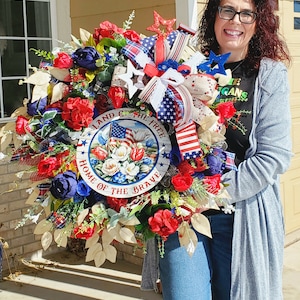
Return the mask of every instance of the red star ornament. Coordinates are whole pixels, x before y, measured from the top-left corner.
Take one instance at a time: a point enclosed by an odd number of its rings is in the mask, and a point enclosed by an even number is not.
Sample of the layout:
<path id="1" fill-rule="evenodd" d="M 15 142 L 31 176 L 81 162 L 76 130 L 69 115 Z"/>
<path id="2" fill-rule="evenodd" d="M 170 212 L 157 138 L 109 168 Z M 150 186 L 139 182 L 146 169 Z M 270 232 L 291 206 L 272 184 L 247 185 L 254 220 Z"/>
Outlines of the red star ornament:
<path id="1" fill-rule="evenodd" d="M 160 36 L 165 35 L 169 35 L 173 30 L 173 26 L 176 21 L 176 19 L 166 20 L 161 17 L 156 11 L 153 12 L 154 18 L 154 24 L 146 28 L 149 32 L 150 31 L 157 33 Z M 165 32 L 160 29 L 160 25 L 165 26 L 166 28 L 166 32 Z"/>

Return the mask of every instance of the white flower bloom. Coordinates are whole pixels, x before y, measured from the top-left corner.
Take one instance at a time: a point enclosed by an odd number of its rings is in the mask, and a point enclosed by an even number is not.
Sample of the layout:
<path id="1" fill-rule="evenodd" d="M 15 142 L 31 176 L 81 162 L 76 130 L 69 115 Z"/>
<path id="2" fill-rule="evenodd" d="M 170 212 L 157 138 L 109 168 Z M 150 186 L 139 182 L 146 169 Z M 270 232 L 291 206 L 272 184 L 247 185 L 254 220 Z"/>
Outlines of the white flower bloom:
<path id="1" fill-rule="evenodd" d="M 119 161 L 126 161 L 128 159 L 130 152 L 130 148 L 124 145 L 123 145 L 119 147 L 114 149 L 112 154 L 111 156 L 114 160 Z"/>
<path id="2" fill-rule="evenodd" d="M 32 194 L 34 190 L 33 188 L 29 188 L 27 190 L 26 188 L 26 192 L 29 194 Z"/>
<path id="3" fill-rule="evenodd" d="M 149 165 L 144 164 L 142 165 L 141 165 L 140 169 L 142 173 L 149 173 L 151 169 Z"/>
<path id="4" fill-rule="evenodd" d="M 24 171 L 19 171 L 21 172 L 16 173 L 16 176 L 20 179 L 23 177 L 24 173 Z"/>
<path id="5" fill-rule="evenodd" d="M 121 172 L 126 175 L 126 178 L 132 181 L 139 172 L 139 167 L 135 165 L 135 163 L 134 162 L 130 163 L 126 161 L 121 168 Z"/>
<path id="6" fill-rule="evenodd" d="M 38 221 L 42 211 L 36 215 L 31 216 L 29 217 L 32 222 L 36 224 L 37 224 Z"/>
<path id="7" fill-rule="evenodd" d="M 112 159 L 107 159 L 104 163 L 101 170 L 106 175 L 112 176 L 117 173 L 120 169 L 120 165 L 119 162 L 114 159 L 110 158 Z"/>
<path id="8" fill-rule="evenodd" d="M 226 205 L 223 209 L 222 207 L 222 211 L 226 214 L 231 214 L 235 211 L 235 207 L 232 205 L 228 205 L 230 204 Z"/>

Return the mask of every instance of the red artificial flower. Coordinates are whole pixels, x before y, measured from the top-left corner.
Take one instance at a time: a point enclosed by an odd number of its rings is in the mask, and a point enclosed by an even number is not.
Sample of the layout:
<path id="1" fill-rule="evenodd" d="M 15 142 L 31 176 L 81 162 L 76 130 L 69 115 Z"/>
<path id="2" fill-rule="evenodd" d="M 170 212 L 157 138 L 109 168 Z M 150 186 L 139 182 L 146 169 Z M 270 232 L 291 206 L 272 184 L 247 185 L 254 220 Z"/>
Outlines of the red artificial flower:
<path id="1" fill-rule="evenodd" d="M 25 135 L 26 133 L 31 131 L 29 125 L 29 119 L 23 116 L 18 116 L 16 120 L 16 133 L 20 135 Z"/>
<path id="2" fill-rule="evenodd" d="M 106 150 L 100 146 L 97 146 L 91 150 L 91 152 L 96 158 L 100 160 L 104 160 L 107 156 L 108 154 Z"/>
<path id="3" fill-rule="evenodd" d="M 93 236 L 93 235 L 95 231 L 95 226 L 92 227 L 88 226 L 83 226 L 82 224 L 79 226 L 74 228 L 73 232 L 75 237 L 76 238 L 83 239 L 87 239 Z"/>
<path id="4" fill-rule="evenodd" d="M 177 167 L 180 173 L 185 174 L 193 175 L 195 173 L 195 169 L 191 166 L 187 160 L 183 160 L 178 166 L 179 167 Z"/>
<path id="5" fill-rule="evenodd" d="M 159 235 L 163 238 L 164 241 L 166 241 L 169 235 L 173 233 L 177 230 L 179 222 L 178 221 L 172 214 L 170 210 L 166 209 L 164 210 L 158 210 L 153 216 L 148 219 L 148 223 L 150 227 L 151 231 Z"/>
<path id="6" fill-rule="evenodd" d="M 220 118 L 220 122 L 223 123 L 224 123 L 226 119 L 229 119 L 233 117 L 236 112 L 236 110 L 234 106 L 233 102 L 229 101 L 227 102 L 223 102 L 218 104 L 216 108 L 216 112 L 217 112 Z"/>
<path id="7" fill-rule="evenodd" d="M 143 148 L 132 148 L 130 153 L 130 157 L 133 161 L 137 161 L 141 160 L 144 156 L 145 152 L 145 149 Z"/>
<path id="8" fill-rule="evenodd" d="M 93 114 L 94 104 L 92 103 L 87 99 L 83 99 L 79 97 L 75 97 L 77 98 L 68 98 L 67 101 L 63 104 L 62 119 L 66 121 L 67 125 L 72 129 L 76 131 L 80 131 L 84 127 L 88 127 L 91 122 L 92 122 L 93 118 Z"/>
<path id="9" fill-rule="evenodd" d="M 39 162 L 37 166 L 38 170 L 38 175 L 43 176 L 50 177 L 54 176 L 54 171 L 58 170 L 59 166 L 60 166 L 59 162 L 56 157 L 49 157 L 44 159 L 43 159 Z"/>
<path id="10" fill-rule="evenodd" d="M 140 41 L 140 36 L 136 31 L 132 30 L 126 30 L 123 34 L 124 37 L 134 42 L 139 43 Z"/>
<path id="11" fill-rule="evenodd" d="M 72 59 L 67 53 L 63 52 L 59 52 L 58 55 L 58 57 L 53 60 L 53 65 L 54 67 L 64 69 L 62 68 L 68 69 L 72 67 L 73 65 L 73 61 Z"/>
<path id="12" fill-rule="evenodd" d="M 124 102 L 126 97 L 125 90 L 121 87 L 111 86 L 109 89 L 108 93 L 108 97 L 112 100 L 112 105 L 113 103 L 114 108 L 121 108 Z"/>
<path id="13" fill-rule="evenodd" d="M 61 101 L 57 101 L 53 103 L 46 106 L 46 110 L 51 109 L 53 109 L 62 110 L 63 104 L 63 102 Z"/>
<path id="14" fill-rule="evenodd" d="M 205 183 L 205 188 L 207 191 L 208 192 L 212 194 L 213 194 L 217 195 L 221 187 L 220 185 L 221 181 L 221 174 L 214 174 L 216 175 L 209 176 L 205 176 L 203 180 L 204 185 Z"/>
<path id="15" fill-rule="evenodd" d="M 190 188 L 193 182 L 193 177 L 188 173 L 184 174 L 178 173 L 178 174 L 172 177 L 171 181 L 176 191 L 181 192 L 183 192 Z"/>
<path id="16" fill-rule="evenodd" d="M 104 38 L 109 38 L 114 39 L 114 33 L 117 33 L 121 34 L 125 31 L 121 28 L 120 28 L 116 25 L 108 21 L 103 21 L 105 22 L 100 23 L 99 28 L 96 28 L 94 31 L 93 37 L 97 45 L 101 39 Z"/>
<path id="17" fill-rule="evenodd" d="M 120 212 L 121 207 L 125 207 L 128 203 L 128 199 L 122 198 L 111 197 L 107 197 L 107 203 L 109 206 L 111 208 L 118 212 Z"/>

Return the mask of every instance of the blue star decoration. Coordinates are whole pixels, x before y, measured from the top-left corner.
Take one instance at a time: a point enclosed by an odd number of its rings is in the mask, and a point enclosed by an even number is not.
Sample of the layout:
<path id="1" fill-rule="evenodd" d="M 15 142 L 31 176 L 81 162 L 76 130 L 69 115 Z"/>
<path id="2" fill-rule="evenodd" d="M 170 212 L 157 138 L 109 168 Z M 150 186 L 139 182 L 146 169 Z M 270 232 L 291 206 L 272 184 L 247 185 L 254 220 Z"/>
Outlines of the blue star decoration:
<path id="1" fill-rule="evenodd" d="M 209 59 L 205 62 L 197 66 L 197 69 L 201 71 L 211 75 L 214 76 L 214 75 L 219 73 L 220 74 L 226 75 L 226 71 L 225 70 L 224 65 L 231 53 L 221 54 L 223 55 L 217 55 L 212 51 L 210 51 Z"/>

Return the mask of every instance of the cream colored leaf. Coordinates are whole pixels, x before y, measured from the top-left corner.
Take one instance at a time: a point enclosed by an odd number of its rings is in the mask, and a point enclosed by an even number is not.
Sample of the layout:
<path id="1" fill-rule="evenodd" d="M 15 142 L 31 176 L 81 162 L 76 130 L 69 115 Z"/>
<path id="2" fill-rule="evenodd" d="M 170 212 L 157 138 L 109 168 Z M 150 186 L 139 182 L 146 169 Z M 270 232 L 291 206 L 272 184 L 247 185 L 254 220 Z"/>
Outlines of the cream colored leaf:
<path id="1" fill-rule="evenodd" d="M 88 31 L 84 29 L 80 28 L 79 33 L 80 31 L 80 38 L 82 42 L 82 43 L 86 43 L 88 41 L 92 34 Z"/>
<path id="2" fill-rule="evenodd" d="M 49 73 L 42 71 L 37 71 L 35 72 L 23 81 L 23 83 L 29 83 L 35 85 L 44 85 L 50 82 L 51 77 Z"/>
<path id="3" fill-rule="evenodd" d="M 200 233 L 209 237 L 212 238 L 210 225 L 209 221 L 203 214 L 199 213 L 195 214 L 191 217 L 191 223 L 194 229 Z"/>
<path id="4" fill-rule="evenodd" d="M 61 81 L 64 81 L 69 75 L 69 70 L 67 69 L 62 68 L 62 69 L 54 67 L 49 67 L 50 74 L 57 79 Z"/>
<path id="5" fill-rule="evenodd" d="M 108 245 L 114 240 L 113 236 L 109 233 L 107 229 L 105 228 L 102 233 L 102 241 L 103 245 Z"/>
<path id="6" fill-rule="evenodd" d="M 197 246 L 198 240 L 197 236 L 194 230 L 190 228 L 189 224 L 186 222 L 182 222 L 178 229 L 178 234 L 180 245 L 186 248 L 188 254 L 191 256 L 193 255 Z"/>
<path id="7" fill-rule="evenodd" d="M 48 93 L 48 89 L 49 83 L 47 83 L 43 85 L 35 85 L 33 89 L 32 94 L 31 102 L 34 102 L 46 97 L 47 97 Z"/>
<path id="8" fill-rule="evenodd" d="M 49 247 L 51 244 L 53 239 L 52 234 L 48 231 L 47 231 L 43 233 L 41 240 L 41 244 L 44 251 L 46 251 Z"/>
<path id="9" fill-rule="evenodd" d="M 117 262 L 116 261 L 117 255 L 117 251 L 115 247 L 111 245 L 103 245 L 103 249 L 105 253 L 106 259 L 113 263 Z"/>
<path id="10" fill-rule="evenodd" d="M 124 238 L 120 235 L 120 231 L 121 227 L 119 223 L 117 225 L 113 227 L 109 225 L 107 227 L 108 232 L 114 240 L 115 240 L 123 244 L 124 242 Z"/>
<path id="11" fill-rule="evenodd" d="M 35 201 L 39 195 L 40 192 L 38 188 L 36 187 L 30 195 L 26 201 L 25 204 L 29 204 L 32 205 L 36 202 Z"/>
<path id="12" fill-rule="evenodd" d="M 129 219 L 123 218 L 122 218 L 118 221 L 122 224 L 126 226 L 134 226 L 140 224 L 139 219 L 138 221 L 137 217 L 134 216 Z"/>
<path id="13" fill-rule="evenodd" d="M 92 237 L 91 237 L 86 240 L 85 247 L 87 249 L 89 248 L 98 242 L 99 238 L 99 236 L 98 232 L 95 231 L 95 232 Z"/>
<path id="14" fill-rule="evenodd" d="M 28 115 L 27 112 L 27 105 L 26 107 L 24 106 L 17 108 L 11 115 L 12 118 L 23 115 L 23 116 L 27 116 Z"/>
<path id="15" fill-rule="evenodd" d="M 62 99 L 65 91 L 67 87 L 67 85 L 62 82 L 58 82 L 60 83 L 55 84 L 53 88 L 52 93 L 51 104 L 56 102 Z"/>
<path id="16" fill-rule="evenodd" d="M 13 133 L 11 133 L 7 132 L 7 133 L 2 135 L 1 138 L 0 144 L 0 148 L 2 152 L 5 151 L 12 141 L 13 139 Z"/>
<path id="17" fill-rule="evenodd" d="M 69 237 L 70 237 L 73 232 L 74 226 L 73 224 L 69 223 L 65 228 L 64 226 L 64 231 L 66 236 Z"/>
<path id="18" fill-rule="evenodd" d="M 74 42 L 76 46 L 81 47 L 82 47 L 82 43 L 73 35 L 71 34 L 72 41 Z"/>
<path id="19" fill-rule="evenodd" d="M 42 234 L 46 232 L 51 230 L 53 225 L 51 225 L 53 224 L 45 219 L 44 219 L 40 221 L 37 225 L 34 230 L 34 234 Z"/>
<path id="20" fill-rule="evenodd" d="M 54 239 L 58 246 L 61 247 L 66 247 L 67 245 L 67 236 L 64 228 L 60 229 L 56 229 L 54 232 Z"/>
<path id="21" fill-rule="evenodd" d="M 97 213 L 98 208 L 100 208 L 100 204 L 98 203 L 96 204 L 94 204 L 91 208 L 92 213 L 95 214 Z"/>
<path id="22" fill-rule="evenodd" d="M 128 228 L 124 227 L 120 229 L 120 235 L 126 242 L 136 244 L 137 242 L 133 232 Z"/>
<path id="23" fill-rule="evenodd" d="M 23 142 L 22 139 L 18 138 L 18 136 L 15 132 L 12 136 L 14 147 L 17 149 L 21 147 L 19 146 L 21 146 Z"/>
<path id="24" fill-rule="evenodd" d="M 95 257 L 97 253 L 97 252 L 102 251 L 102 245 L 99 243 L 97 243 L 93 245 L 89 248 L 87 252 L 85 261 L 88 262 L 89 262 L 95 259 Z"/>
<path id="25" fill-rule="evenodd" d="M 98 251 L 95 256 L 94 261 L 95 261 L 95 265 L 96 267 L 100 267 L 105 261 L 106 259 L 105 252 L 103 251 Z"/>
<path id="26" fill-rule="evenodd" d="M 77 218 L 77 224 L 80 225 L 84 220 L 88 214 L 89 213 L 89 209 L 87 208 L 83 210 L 79 213 L 79 214 Z"/>

